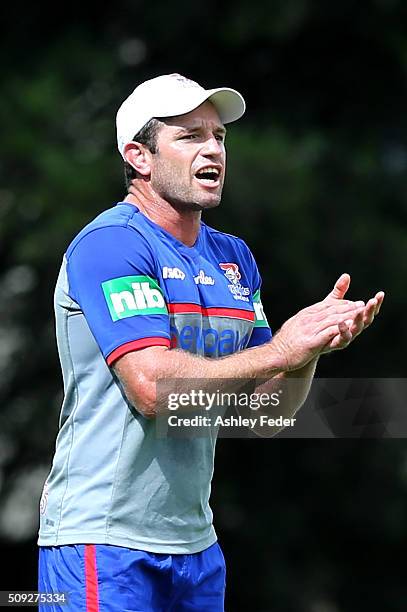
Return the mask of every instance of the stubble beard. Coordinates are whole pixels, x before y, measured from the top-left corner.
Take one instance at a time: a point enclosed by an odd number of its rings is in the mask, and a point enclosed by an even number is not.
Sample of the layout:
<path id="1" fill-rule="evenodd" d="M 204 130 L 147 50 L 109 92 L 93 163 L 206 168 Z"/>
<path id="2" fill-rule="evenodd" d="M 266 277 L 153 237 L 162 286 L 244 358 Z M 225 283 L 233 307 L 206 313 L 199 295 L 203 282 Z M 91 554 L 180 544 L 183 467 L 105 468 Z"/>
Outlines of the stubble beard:
<path id="1" fill-rule="evenodd" d="M 192 185 L 185 185 L 185 178 L 176 174 L 170 169 L 155 174 L 154 178 L 152 181 L 152 186 L 155 192 L 175 209 L 179 211 L 195 211 L 197 212 L 216 207 L 220 204 L 223 184 L 217 193 L 207 193 L 194 189 Z"/>

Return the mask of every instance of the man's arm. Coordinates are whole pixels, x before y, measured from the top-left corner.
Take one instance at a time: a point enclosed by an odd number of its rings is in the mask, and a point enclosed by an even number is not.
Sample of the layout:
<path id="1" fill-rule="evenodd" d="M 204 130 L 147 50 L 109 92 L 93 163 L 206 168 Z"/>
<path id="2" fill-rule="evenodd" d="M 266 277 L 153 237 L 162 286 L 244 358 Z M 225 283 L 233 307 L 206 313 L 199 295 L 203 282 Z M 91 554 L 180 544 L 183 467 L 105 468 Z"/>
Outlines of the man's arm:
<path id="1" fill-rule="evenodd" d="M 128 399 L 144 416 L 155 417 L 160 410 L 160 398 L 157 398 L 157 380 L 179 380 L 182 386 L 182 380 L 198 379 L 207 381 L 208 390 L 212 389 L 215 380 L 220 391 L 232 391 L 240 386 L 242 380 L 261 378 L 268 379 L 284 374 L 284 377 L 299 376 L 291 373 L 300 370 L 317 359 L 323 353 L 338 349 L 345 348 L 364 327 L 364 321 L 372 320 L 383 299 L 384 294 L 378 294 L 365 306 L 363 302 L 354 302 L 335 297 L 332 291 L 323 301 L 302 310 L 288 320 L 270 342 L 263 345 L 245 350 L 223 358 L 213 359 L 199 356 L 177 349 L 170 350 L 165 347 L 151 347 L 128 353 L 117 360 L 113 368 L 121 382 Z M 305 398 L 316 366 L 312 364 L 302 373 L 306 372 L 304 387 L 296 402 L 297 406 Z M 222 385 L 228 385 L 223 390 Z"/>

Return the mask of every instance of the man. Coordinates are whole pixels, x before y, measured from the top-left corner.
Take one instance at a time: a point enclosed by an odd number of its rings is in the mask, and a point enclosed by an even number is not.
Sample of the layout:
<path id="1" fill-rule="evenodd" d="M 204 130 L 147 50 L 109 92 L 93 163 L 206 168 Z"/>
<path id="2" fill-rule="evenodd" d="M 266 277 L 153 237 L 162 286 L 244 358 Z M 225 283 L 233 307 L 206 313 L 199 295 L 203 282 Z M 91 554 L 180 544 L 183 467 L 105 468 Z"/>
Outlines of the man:
<path id="1" fill-rule="evenodd" d="M 365 304 L 344 299 L 351 279 L 343 274 L 330 294 L 322 301 L 303 310 L 287 321 L 273 338 L 260 304 L 260 275 L 250 251 L 242 240 L 213 230 L 201 222 L 201 211 L 219 205 L 225 174 L 225 125 L 239 118 L 246 108 L 241 94 L 225 87 L 208 91 L 179 74 L 161 76 L 141 84 L 120 107 L 117 116 L 118 148 L 125 162 L 128 192 L 123 202 L 101 214 L 78 234 L 66 252 L 57 285 L 55 298 L 58 346 L 63 372 L 65 393 L 54 460 L 41 501 L 39 591 L 69 593 L 71 610 L 167 612 L 193 610 L 216 612 L 224 609 L 225 563 L 213 527 L 209 499 L 215 441 L 212 436 L 183 439 L 157 437 L 154 418 L 161 410 L 156 381 L 178 379 L 188 389 L 188 379 L 197 378 L 227 390 L 236 381 L 261 378 L 278 382 L 291 376 L 302 380 L 293 411 L 305 400 L 319 355 L 346 346 L 372 321 L 383 300 L 382 291 Z"/>

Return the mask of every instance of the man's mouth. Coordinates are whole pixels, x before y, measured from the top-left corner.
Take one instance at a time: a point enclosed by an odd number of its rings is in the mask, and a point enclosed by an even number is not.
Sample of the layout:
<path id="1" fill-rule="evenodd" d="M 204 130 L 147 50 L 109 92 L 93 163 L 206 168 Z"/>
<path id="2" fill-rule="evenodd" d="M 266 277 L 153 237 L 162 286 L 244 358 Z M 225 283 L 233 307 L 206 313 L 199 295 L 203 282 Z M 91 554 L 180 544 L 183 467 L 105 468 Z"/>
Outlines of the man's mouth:
<path id="1" fill-rule="evenodd" d="M 219 178 L 220 180 L 220 170 L 215 167 L 209 166 L 196 171 L 195 178 L 202 184 L 206 186 L 213 187 L 217 187 L 220 183 Z"/>

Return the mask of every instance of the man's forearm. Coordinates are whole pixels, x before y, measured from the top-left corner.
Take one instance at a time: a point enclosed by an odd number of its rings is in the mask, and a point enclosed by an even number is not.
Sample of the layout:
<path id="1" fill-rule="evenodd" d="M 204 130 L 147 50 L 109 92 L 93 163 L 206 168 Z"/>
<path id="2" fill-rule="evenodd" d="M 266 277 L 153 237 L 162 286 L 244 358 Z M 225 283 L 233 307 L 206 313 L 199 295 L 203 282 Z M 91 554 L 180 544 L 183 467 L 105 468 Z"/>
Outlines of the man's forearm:
<path id="1" fill-rule="evenodd" d="M 315 370 L 316 358 L 302 368 L 292 372 L 284 371 L 284 360 L 278 350 L 273 348 L 273 341 L 266 344 L 239 352 L 226 357 L 212 359 L 195 355 L 179 349 L 168 350 L 160 348 L 151 349 L 145 355 L 142 368 L 129 355 L 129 363 L 126 363 L 126 355 L 116 368 L 116 372 L 123 384 L 126 394 L 135 406 L 147 416 L 153 416 L 168 406 L 167 395 L 172 392 L 188 393 L 194 380 L 199 382 L 200 389 L 203 393 L 216 391 L 225 392 L 235 392 L 245 387 L 249 381 L 253 381 L 252 390 L 270 394 L 283 387 L 286 391 L 284 400 L 284 411 L 289 415 L 294 414 L 305 400 Z M 126 379 L 137 382 L 136 388 L 143 387 L 143 397 L 134 396 L 131 388 L 126 387 Z M 122 367 L 126 367 L 127 377 L 124 381 L 121 373 Z M 133 367 L 133 373 L 129 378 L 128 367 Z M 291 385 L 287 382 L 293 378 L 298 379 Z M 267 381 L 259 385 L 255 382 L 259 380 Z"/>
<path id="2" fill-rule="evenodd" d="M 279 374 L 275 378 L 275 384 L 278 384 L 278 380 L 287 381 L 286 385 L 292 395 L 292 399 L 293 405 L 297 405 L 296 411 L 303 405 L 309 393 L 315 373 L 316 368 L 318 361 L 318 356 L 300 369 Z M 293 384 L 289 383 L 293 380 Z"/>
<path id="3" fill-rule="evenodd" d="M 133 404 L 147 416 L 153 416 L 165 406 L 166 395 L 170 392 L 184 393 L 190 389 L 191 381 L 198 380 L 203 392 L 209 392 L 215 389 L 221 391 L 236 391 L 249 381 L 258 378 L 267 380 L 284 371 L 284 359 L 278 351 L 273 348 L 272 341 L 264 345 L 244 350 L 226 357 L 215 359 L 195 355 L 180 349 L 167 350 L 160 347 L 152 347 L 143 353 L 124 355 L 115 367 L 115 371 L 121 381 L 127 396 Z M 142 388 L 142 394 L 136 391 Z"/>
<path id="4" fill-rule="evenodd" d="M 277 405 L 274 403 L 267 406 L 256 412 L 257 419 L 256 425 L 252 427 L 252 431 L 262 437 L 273 437 L 280 431 L 285 428 L 287 419 L 291 420 L 304 403 L 308 395 L 314 375 L 318 358 L 315 358 L 304 366 L 294 371 L 281 373 L 269 380 L 256 387 L 255 391 L 257 395 L 263 394 L 267 397 L 279 398 Z M 276 426 L 276 422 L 282 423 Z"/>

